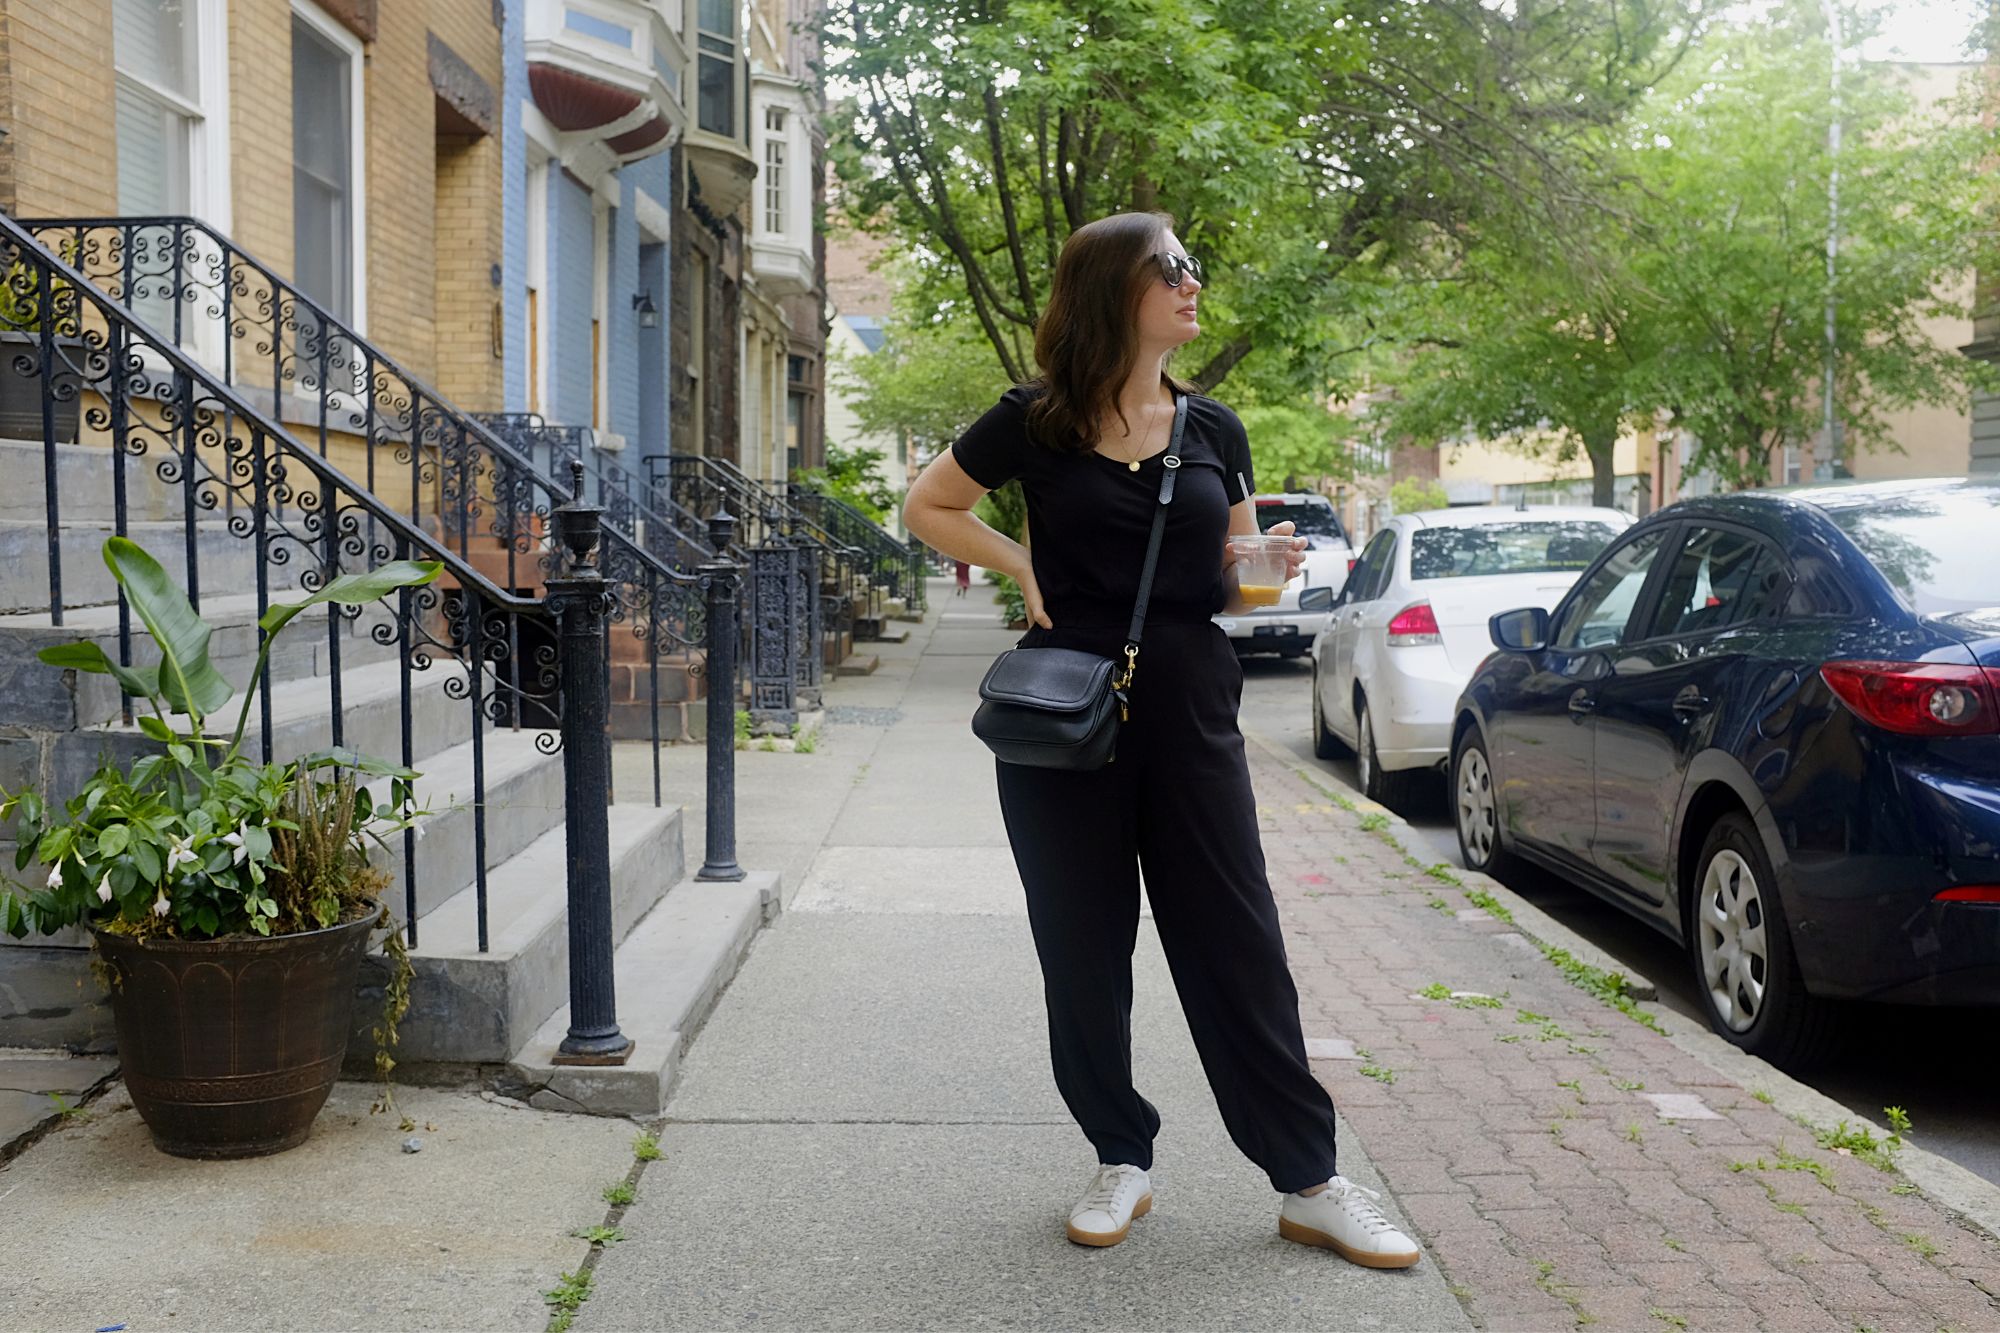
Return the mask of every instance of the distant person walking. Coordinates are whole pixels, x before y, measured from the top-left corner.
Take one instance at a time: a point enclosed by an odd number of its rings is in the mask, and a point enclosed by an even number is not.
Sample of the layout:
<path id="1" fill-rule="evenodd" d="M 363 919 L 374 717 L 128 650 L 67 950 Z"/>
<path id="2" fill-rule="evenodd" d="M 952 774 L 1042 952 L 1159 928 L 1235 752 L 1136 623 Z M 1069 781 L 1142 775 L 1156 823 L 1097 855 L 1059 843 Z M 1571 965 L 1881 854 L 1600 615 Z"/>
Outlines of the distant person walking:
<path id="1" fill-rule="evenodd" d="M 1166 513 L 1139 664 L 1113 763 L 1087 770 L 998 763 L 999 794 L 1042 969 L 1055 1080 L 1100 1163 L 1069 1217 L 1067 1236 L 1081 1245 L 1115 1246 L 1154 1204 L 1149 1172 L 1160 1115 L 1133 1087 L 1130 1030 L 1140 871 L 1190 1028 L 1231 1138 L 1281 1193 L 1280 1234 L 1375 1268 L 1416 1264 L 1420 1250 L 1380 1213 L 1373 1194 L 1336 1175 L 1334 1108 L 1306 1062 L 1298 1005 L 1265 868 L 1238 718 L 1243 675 L 1232 647 L 1210 617 L 1244 608 L 1227 536 L 1258 534 L 1247 435 L 1233 411 L 1166 375 L 1167 357 L 1197 335 L 1202 272 L 1161 214 L 1128 212 L 1082 226 L 1064 244 L 1034 342 L 1041 378 L 1011 390 L 921 475 L 905 502 L 907 528 L 950 557 L 1005 572 L 1020 584 L 1030 625 L 1020 647 L 1069 647 L 1122 662 L 1156 510 Z M 1027 501 L 1028 545 L 996 532 L 971 512 L 983 494 L 1018 477 Z M 1301 539 L 1287 557 L 1289 577 L 1303 564 Z M 1178 447 L 1169 445 L 1184 398 L 1185 421 Z"/>
<path id="2" fill-rule="evenodd" d="M 970 562 L 960 559 L 955 562 L 955 596 L 960 597 L 966 596 L 970 586 Z"/>

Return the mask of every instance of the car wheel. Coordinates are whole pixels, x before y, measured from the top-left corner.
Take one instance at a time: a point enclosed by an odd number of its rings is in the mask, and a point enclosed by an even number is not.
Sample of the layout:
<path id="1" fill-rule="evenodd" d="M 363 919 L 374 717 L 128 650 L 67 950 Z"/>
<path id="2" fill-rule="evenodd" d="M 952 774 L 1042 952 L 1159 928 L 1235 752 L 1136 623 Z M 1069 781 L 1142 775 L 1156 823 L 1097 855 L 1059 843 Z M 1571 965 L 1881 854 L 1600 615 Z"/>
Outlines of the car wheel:
<path id="1" fill-rule="evenodd" d="M 1324 719 L 1323 706 L 1320 690 L 1320 676 L 1316 663 L 1313 670 L 1311 712 L 1312 716 L 1313 750 L 1315 757 L 1325 760 L 1344 758 L 1351 752 L 1328 728 Z"/>
<path id="2" fill-rule="evenodd" d="M 1717 820 L 1706 837 L 1695 874 L 1689 945 L 1697 982 L 1711 1025 L 1718 1034 L 1754 1055 L 1788 1068 L 1808 1064 L 1824 1053 L 1832 1037 L 1831 1004 L 1808 993 L 1797 964 L 1774 875 L 1753 824 L 1747 816 L 1733 811 Z"/>
<path id="3" fill-rule="evenodd" d="M 1358 775 L 1364 795 L 1382 805 L 1393 806 L 1402 803 L 1409 793 L 1409 774 L 1382 769 L 1374 741 L 1370 709 L 1364 697 L 1357 710 L 1357 744 L 1355 748 Z"/>
<path id="4" fill-rule="evenodd" d="M 1470 870 L 1494 876 L 1502 875 L 1511 865 L 1512 855 L 1503 847 L 1499 830 L 1498 793 L 1481 731 L 1475 726 L 1468 728 L 1461 737 L 1454 756 L 1451 785 L 1458 842 L 1464 864 Z"/>

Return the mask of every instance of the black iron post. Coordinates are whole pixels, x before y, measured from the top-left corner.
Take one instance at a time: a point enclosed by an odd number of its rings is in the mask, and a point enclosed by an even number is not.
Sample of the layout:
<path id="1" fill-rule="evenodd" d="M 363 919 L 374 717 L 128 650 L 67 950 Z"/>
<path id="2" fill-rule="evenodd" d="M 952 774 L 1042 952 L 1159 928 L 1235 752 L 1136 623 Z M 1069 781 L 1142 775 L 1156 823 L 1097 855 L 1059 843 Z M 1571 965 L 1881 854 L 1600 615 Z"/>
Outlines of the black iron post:
<path id="1" fill-rule="evenodd" d="M 610 778 L 609 705 L 605 657 L 605 629 L 610 590 L 594 560 L 600 539 L 602 511 L 584 500 L 582 462 L 571 461 L 572 499 L 553 513 L 559 553 L 566 553 L 564 576 L 547 580 L 545 602 L 558 625 L 566 815 L 570 1012 L 569 1030 L 552 1059 L 558 1064 L 619 1065 L 629 1059 L 634 1043 L 620 1031 L 616 1016 L 608 822 Z"/>
<path id="2" fill-rule="evenodd" d="M 737 861 L 735 838 L 734 752 L 737 669 L 739 567 L 728 556 L 737 520 L 721 507 L 707 521 L 713 559 L 700 567 L 700 582 L 706 593 L 707 687 L 706 859 L 695 878 L 704 881 L 740 881 L 747 875 Z"/>
<path id="3" fill-rule="evenodd" d="M 790 729 L 798 720 L 794 655 L 798 609 L 795 604 L 794 548 L 779 535 L 776 510 L 766 512 L 764 541 L 749 552 L 750 574 L 745 611 L 750 623 L 749 674 L 753 725 L 774 726 Z"/>

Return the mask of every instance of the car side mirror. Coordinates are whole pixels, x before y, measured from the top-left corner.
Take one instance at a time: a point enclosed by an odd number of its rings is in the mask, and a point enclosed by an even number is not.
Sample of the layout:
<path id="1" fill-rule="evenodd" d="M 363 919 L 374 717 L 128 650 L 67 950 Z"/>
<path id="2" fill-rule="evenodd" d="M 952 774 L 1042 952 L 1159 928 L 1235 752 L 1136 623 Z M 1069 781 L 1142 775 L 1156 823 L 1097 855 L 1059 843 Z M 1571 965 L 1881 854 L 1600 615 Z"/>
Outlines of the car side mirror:
<path id="1" fill-rule="evenodd" d="M 1331 610 L 1334 604 L 1335 594 L 1332 588 L 1323 586 L 1307 588 L 1300 593 L 1298 604 L 1301 612 L 1310 614 L 1327 612 Z"/>
<path id="2" fill-rule="evenodd" d="M 1516 652 L 1539 652 L 1547 646 L 1550 628 L 1550 618 L 1546 608 L 1532 607 L 1496 614 L 1489 619 L 1489 636 L 1494 645 L 1503 651 Z"/>

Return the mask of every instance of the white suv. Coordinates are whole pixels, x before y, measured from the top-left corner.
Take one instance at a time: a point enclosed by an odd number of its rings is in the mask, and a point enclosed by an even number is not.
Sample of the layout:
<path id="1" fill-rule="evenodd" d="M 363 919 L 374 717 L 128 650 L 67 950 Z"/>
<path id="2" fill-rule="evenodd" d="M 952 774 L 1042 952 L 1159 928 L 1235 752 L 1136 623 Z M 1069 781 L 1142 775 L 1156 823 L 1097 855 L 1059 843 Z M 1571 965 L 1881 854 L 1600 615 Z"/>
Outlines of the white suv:
<path id="1" fill-rule="evenodd" d="M 1214 621 L 1225 631 L 1239 654 L 1277 653 L 1291 658 L 1309 653 L 1314 638 L 1328 622 L 1328 612 L 1304 613 L 1299 608 L 1300 593 L 1309 588 L 1329 588 L 1337 596 L 1355 559 L 1348 538 L 1329 499 L 1313 493 L 1257 494 L 1252 502 L 1261 532 L 1285 520 L 1295 523 L 1295 533 L 1308 539 L 1303 577 L 1285 586 L 1277 605 L 1236 615 L 1218 615 Z"/>

